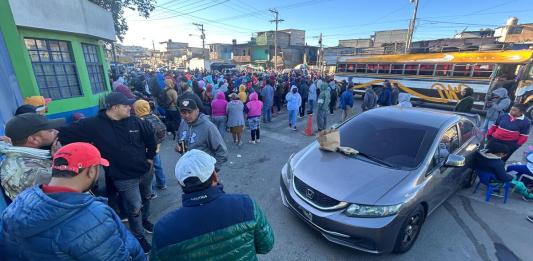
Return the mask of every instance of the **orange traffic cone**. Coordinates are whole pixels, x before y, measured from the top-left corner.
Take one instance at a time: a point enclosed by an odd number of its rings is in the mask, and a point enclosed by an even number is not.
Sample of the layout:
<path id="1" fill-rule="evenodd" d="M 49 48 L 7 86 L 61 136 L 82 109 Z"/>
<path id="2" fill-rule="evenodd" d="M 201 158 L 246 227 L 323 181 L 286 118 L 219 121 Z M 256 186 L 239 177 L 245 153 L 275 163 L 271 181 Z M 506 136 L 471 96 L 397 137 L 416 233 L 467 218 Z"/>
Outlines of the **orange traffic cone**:
<path id="1" fill-rule="evenodd" d="M 308 114 L 307 125 L 306 130 L 305 128 L 304 134 L 307 136 L 314 136 L 313 129 L 313 114 Z"/>

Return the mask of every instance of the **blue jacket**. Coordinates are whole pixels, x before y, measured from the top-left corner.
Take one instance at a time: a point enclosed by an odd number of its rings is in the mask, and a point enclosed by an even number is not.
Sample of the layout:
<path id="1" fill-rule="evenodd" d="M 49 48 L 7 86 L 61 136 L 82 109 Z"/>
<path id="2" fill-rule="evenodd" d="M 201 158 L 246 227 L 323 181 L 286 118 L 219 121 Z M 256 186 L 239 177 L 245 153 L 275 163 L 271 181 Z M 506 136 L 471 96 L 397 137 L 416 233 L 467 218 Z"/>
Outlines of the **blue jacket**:
<path id="1" fill-rule="evenodd" d="M 10 251 L 8 260 L 147 260 L 139 243 L 125 227 L 112 209 L 108 207 L 104 198 L 97 198 L 87 194 L 68 192 L 45 194 L 37 185 L 19 194 L 12 204 L 3 212 L 2 217 L 1 232 L 6 249 L 0 249 L 0 252 Z"/>
<path id="2" fill-rule="evenodd" d="M 347 90 L 343 92 L 340 98 L 340 109 L 345 110 L 347 105 L 348 106 L 353 107 L 354 100 L 353 97 L 353 93 L 349 90 Z"/>
<path id="3" fill-rule="evenodd" d="M 273 88 L 270 84 L 268 84 L 262 89 L 261 94 L 263 101 L 263 106 L 265 107 L 269 107 L 273 106 L 274 89 Z"/>
<path id="4" fill-rule="evenodd" d="M 273 232 L 264 215 L 255 202 L 246 195 L 224 194 L 222 184 L 201 191 L 182 195 L 182 208 L 173 211 L 161 218 L 155 225 L 152 243 L 151 261 L 166 260 L 256 260 L 256 254 L 265 254 L 272 249 L 274 242 Z"/>
<path id="5" fill-rule="evenodd" d="M 384 88 L 378 99 L 378 104 L 381 106 L 388 106 L 392 105 L 392 98 L 391 100 L 392 88 L 390 87 L 384 87 Z"/>

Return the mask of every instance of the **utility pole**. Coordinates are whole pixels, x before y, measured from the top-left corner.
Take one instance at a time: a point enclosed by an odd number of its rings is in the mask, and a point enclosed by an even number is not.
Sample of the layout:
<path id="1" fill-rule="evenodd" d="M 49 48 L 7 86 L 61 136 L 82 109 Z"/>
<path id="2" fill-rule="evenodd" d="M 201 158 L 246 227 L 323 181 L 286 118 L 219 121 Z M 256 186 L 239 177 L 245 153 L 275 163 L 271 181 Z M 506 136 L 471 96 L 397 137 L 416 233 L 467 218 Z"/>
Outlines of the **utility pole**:
<path id="1" fill-rule="evenodd" d="M 405 50 L 406 54 L 408 52 L 412 42 L 412 38 L 415 27 L 416 21 L 417 12 L 419 3 L 419 0 L 410 0 L 411 3 L 415 2 L 415 6 L 413 14 L 413 18 L 410 21 L 407 38 Z"/>
<path id="2" fill-rule="evenodd" d="M 196 25 L 200 31 L 201 32 L 201 36 L 200 36 L 202 40 L 202 53 L 203 59 L 206 59 L 205 50 L 205 34 L 204 25 L 202 24 L 197 23 L 193 23 L 193 25 Z"/>
<path id="3" fill-rule="evenodd" d="M 274 59 L 275 68 L 273 69 L 277 70 L 277 37 L 278 27 L 278 23 L 284 21 L 283 19 L 279 19 L 279 12 L 275 9 L 269 9 L 269 11 L 276 15 L 274 20 L 270 20 L 270 22 L 275 22 L 276 26 L 275 28 L 274 43 L 274 49 L 275 47 L 274 55 L 275 61 Z"/>
<path id="4" fill-rule="evenodd" d="M 319 70 L 322 74 L 323 60 L 323 43 L 322 33 L 320 33 L 319 40 L 319 47 L 320 45 L 319 54 L 318 60 L 319 62 Z"/>

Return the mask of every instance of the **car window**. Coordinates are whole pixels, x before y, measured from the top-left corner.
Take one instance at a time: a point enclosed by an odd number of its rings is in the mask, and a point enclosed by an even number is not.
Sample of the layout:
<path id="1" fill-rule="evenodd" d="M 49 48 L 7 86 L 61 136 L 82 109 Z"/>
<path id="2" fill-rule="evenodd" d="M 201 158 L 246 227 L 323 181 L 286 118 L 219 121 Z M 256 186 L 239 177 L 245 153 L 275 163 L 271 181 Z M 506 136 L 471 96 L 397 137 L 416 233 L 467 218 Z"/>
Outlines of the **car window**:
<path id="1" fill-rule="evenodd" d="M 459 138 L 456 125 L 446 130 L 446 131 L 441 138 L 439 142 L 438 146 L 433 155 L 429 170 L 442 166 L 448 157 L 450 153 L 453 153 L 459 146 Z"/>
<path id="2" fill-rule="evenodd" d="M 464 119 L 462 119 L 459 123 L 459 128 L 461 136 L 461 146 L 471 138 L 474 136 L 475 136 L 475 130 L 474 125 L 471 121 Z"/>
<path id="3" fill-rule="evenodd" d="M 344 124 L 340 127 L 341 145 L 353 148 L 363 153 L 398 167 L 413 168 L 417 167 L 426 156 L 430 147 L 433 142 L 438 131 L 438 129 L 426 126 L 401 121 L 401 120 L 385 118 L 374 115 L 363 114 L 356 117 Z"/>

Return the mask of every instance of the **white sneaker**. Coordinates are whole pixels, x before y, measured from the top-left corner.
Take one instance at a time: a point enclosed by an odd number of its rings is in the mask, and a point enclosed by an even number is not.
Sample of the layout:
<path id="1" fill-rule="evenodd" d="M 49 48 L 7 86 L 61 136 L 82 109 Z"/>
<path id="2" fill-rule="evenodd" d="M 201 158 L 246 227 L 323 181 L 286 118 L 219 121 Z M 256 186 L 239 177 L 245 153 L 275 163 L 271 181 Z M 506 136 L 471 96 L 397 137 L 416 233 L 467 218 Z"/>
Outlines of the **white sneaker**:
<path id="1" fill-rule="evenodd" d="M 255 144 L 257 142 L 250 140 L 249 141 L 250 144 Z"/>
<path id="2" fill-rule="evenodd" d="M 258 139 L 254 142 L 259 143 L 260 143 L 260 139 Z"/>

